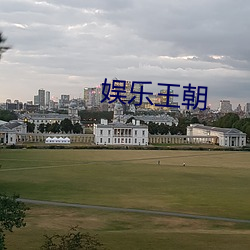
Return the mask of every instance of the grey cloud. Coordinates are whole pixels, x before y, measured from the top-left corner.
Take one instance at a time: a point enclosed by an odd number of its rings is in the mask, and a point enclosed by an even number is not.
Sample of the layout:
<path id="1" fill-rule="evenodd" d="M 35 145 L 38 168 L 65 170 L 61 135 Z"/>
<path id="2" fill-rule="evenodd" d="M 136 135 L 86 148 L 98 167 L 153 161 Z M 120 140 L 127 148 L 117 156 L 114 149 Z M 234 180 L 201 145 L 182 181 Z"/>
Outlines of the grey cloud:
<path id="1" fill-rule="evenodd" d="M 219 1 L 197 0 L 184 1 L 176 0 L 144 0 L 80 1 L 52 0 L 42 1 L 38 4 L 30 0 L 2 0 L 0 12 L 0 28 L 8 38 L 8 42 L 13 46 L 12 51 L 6 52 L 0 65 L 1 87 L 2 82 L 10 82 L 17 85 L 21 82 L 25 86 L 33 82 L 33 89 L 56 85 L 52 88 L 57 94 L 59 82 L 64 91 L 71 89 L 70 93 L 81 92 L 81 81 L 83 87 L 94 85 L 101 82 L 106 77 L 111 78 L 116 77 L 120 79 L 141 80 L 157 82 L 169 82 L 183 85 L 191 82 L 197 85 L 208 85 L 210 92 L 210 99 L 215 101 L 223 97 L 246 100 L 249 92 L 249 69 L 250 65 L 249 34 L 250 19 L 248 14 L 250 9 L 250 4 L 246 1 L 218 0 Z M 1 92 L 1 99 L 9 97 L 9 92 Z M 26 91 L 23 98 L 32 99 L 27 97 L 36 93 Z M 39 81 L 35 80 L 36 76 L 44 75 Z M 233 93 L 233 87 L 237 84 L 237 91 Z M 15 75 L 8 73 L 15 70 Z"/>

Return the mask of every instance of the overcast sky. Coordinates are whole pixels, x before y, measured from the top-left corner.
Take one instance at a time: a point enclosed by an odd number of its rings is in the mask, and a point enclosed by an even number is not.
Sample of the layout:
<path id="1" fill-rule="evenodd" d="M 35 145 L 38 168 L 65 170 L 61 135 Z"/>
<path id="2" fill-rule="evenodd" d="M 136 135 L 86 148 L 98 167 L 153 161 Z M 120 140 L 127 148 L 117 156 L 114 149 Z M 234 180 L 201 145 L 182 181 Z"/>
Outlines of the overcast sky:
<path id="1" fill-rule="evenodd" d="M 111 79 L 115 77 L 119 79 L 139 81 L 152 81 L 152 85 L 145 90 L 152 91 L 158 93 L 160 89 L 157 83 L 181 84 L 175 90 L 182 99 L 183 91 L 182 87 L 190 83 L 195 86 L 208 86 L 208 101 L 214 109 L 218 106 L 220 99 L 230 99 L 235 108 L 239 103 L 243 106 L 246 102 L 250 102 L 250 1 L 244 0 L 97 0 L 52 0 L 44 1 L 22 0 L 0 0 L 0 29 L 7 38 L 7 42 L 13 48 L 4 54 L 0 63 L 0 102 L 5 102 L 6 98 L 17 99 L 22 101 L 33 100 L 33 96 L 37 94 L 39 88 L 51 91 L 51 95 L 58 97 L 62 94 L 70 94 L 72 98 L 83 97 L 83 88 L 96 86 L 102 83 L 105 78 Z"/>

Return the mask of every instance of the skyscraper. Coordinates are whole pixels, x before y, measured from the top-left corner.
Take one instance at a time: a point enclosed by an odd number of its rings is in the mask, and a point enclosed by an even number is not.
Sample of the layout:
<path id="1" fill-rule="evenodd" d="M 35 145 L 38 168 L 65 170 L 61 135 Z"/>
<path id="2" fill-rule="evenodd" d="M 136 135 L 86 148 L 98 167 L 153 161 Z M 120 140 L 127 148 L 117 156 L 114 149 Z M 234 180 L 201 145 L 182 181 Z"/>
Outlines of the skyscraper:
<path id="1" fill-rule="evenodd" d="M 39 89 L 38 92 L 38 97 L 40 108 L 41 109 L 45 109 L 45 90 L 43 89 Z"/>
<path id="2" fill-rule="evenodd" d="M 98 87 L 90 88 L 84 88 L 84 99 L 85 105 L 88 109 L 89 108 L 99 107 L 101 102 L 102 95 L 102 91 L 101 86 L 96 86 Z"/>
<path id="3" fill-rule="evenodd" d="M 227 113 L 232 112 L 232 105 L 229 100 L 221 100 L 220 103 L 219 108 L 219 112 L 223 113 Z"/>
<path id="4" fill-rule="evenodd" d="M 61 108 L 65 108 L 69 107 L 70 101 L 70 95 L 66 95 L 64 94 L 62 95 L 61 96 L 61 97 L 59 101 L 59 107 Z"/>
<path id="5" fill-rule="evenodd" d="M 46 108 L 49 108 L 50 98 L 50 92 L 48 91 L 46 91 L 46 98 L 45 103 L 46 101 L 45 105 L 46 103 Z"/>

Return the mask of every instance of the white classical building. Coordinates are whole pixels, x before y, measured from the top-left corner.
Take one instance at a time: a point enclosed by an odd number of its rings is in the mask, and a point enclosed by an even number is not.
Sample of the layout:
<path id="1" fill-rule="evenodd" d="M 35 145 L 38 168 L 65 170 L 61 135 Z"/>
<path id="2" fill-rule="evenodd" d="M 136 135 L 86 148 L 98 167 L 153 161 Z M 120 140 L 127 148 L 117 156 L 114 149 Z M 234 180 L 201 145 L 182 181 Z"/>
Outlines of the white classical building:
<path id="1" fill-rule="evenodd" d="M 12 120 L 14 121 L 6 122 L 1 122 L 0 125 L 0 144 L 5 144 L 9 145 L 16 144 L 17 140 L 17 134 L 20 133 L 27 133 L 27 127 L 25 123 L 24 122 L 16 121 Z"/>
<path id="2" fill-rule="evenodd" d="M 191 124 L 191 125 L 187 127 L 187 136 L 217 136 L 218 138 L 217 142 L 220 146 L 231 147 L 241 147 L 246 146 L 246 134 L 237 129 L 233 128 L 221 128 L 215 127 L 205 126 L 202 124 Z"/>
<path id="3" fill-rule="evenodd" d="M 112 123 L 108 124 L 107 120 L 102 119 L 100 124 L 94 124 L 93 132 L 94 136 L 94 141 L 96 145 L 139 145 L 144 146 L 148 145 L 148 128 L 146 125 L 142 125 L 141 126 L 140 121 L 133 120 L 132 123 L 128 124 L 120 123 Z"/>

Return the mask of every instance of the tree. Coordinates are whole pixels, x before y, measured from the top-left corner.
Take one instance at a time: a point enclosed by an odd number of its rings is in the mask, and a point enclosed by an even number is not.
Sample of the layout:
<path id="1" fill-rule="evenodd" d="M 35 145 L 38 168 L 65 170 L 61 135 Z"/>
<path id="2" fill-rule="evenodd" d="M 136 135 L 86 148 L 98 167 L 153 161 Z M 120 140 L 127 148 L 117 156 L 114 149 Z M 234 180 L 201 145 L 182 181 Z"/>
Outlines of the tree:
<path id="1" fill-rule="evenodd" d="M 42 133 L 44 133 L 45 129 L 45 125 L 46 124 L 43 123 L 39 124 L 38 130 Z"/>
<path id="2" fill-rule="evenodd" d="M 34 123 L 26 122 L 27 126 L 27 132 L 30 133 L 34 133 L 35 125 Z"/>
<path id="3" fill-rule="evenodd" d="M 66 133 L 71 132 L 73 129 L 73 125 L 70 119 L 67 118 L 65 119 L 62 121 L 61 120 L 60 126 L 62 131 Z"/>
<path id="4" fill-rule="evenodd" d="M 73 126 L 73 133 L 78 134 L 83 133 L 83 129 L 80 123 L 75 123 Z"/>
<path id="5" fill-rule="evenodd" d="M 229 113 L 224 116 L 218 119 L 219 120 L 215 122 L 214 125 L 219 127 L 226 128 L 232 128 L 234 123 L 238 121 L 240 119 L 238 115 L 234 113 Z"/>
<path id="6" fill-rule="evenodd" d="M 52 126 L 51 124 L 47 123 L 45 127 L 45 131 L 48 133 L 51 132 Z"/>
<path id="7" fill-rule="evenodd" d="M 8 122 L 11 120 L 15 120 L 19 117 L 13 112 L 8 110 L 0 110 L 0 120 L 2 120 Z"/>
<path id="8" fill-rule="evenodd" d="M 149 134 L 155 135 L 153 134 L 158 134 L 158 124 L 155 123 L 150 121 L 148 124 L 148 128 Z"/>
<path id="9" fill-rule="evenodd" d="M 9 197 L 8 196 L 4 194 L 0 194 L 0 248 L 1 250 L 6 249 L 5 246 L 5 236 L 4 231 L 14 232 L 13 231 L 14 227 L 18 228 L 25 227 L 26 223 L 24 221 L 25 215 L 25 211 L 29 209 L 30 208 L 26 207 L 24 203 L 17 200 L 19 197 L 18 195 L 14 195 Z"/>
<path id="10" fill-rule="evenodd" d="M 192 117 L 190 122 L 191 124 L 195 124 L 200 123 L 198 118 L 195 116 L 193 117 Z"/>
<path id="11" fill-rule="evenodd" d="M 59 133 L 60 131 L 60 124 L 57 122 L 56 122 L 52 124 L 51 123 L 50 130 L 52 133 Z"/>
<path id="12" fill-rule="evenodd" d="M 45 239 L 45 243 L 41 246 L 41 250 L 81 250 L 79 249 L 88 250 L 94 250 L 103 249 L 103 244 L 99 242 L 99 240 L 95 237 L 97 236 L 92 236 L 88 233 L 82 233 L 78 231 L 77 227 L 74 227 L 69 230 L 69 232 L 63 235 L 54 234 L 53 236 L 44 235 Z"/>
<path id="13" fill-rule="evenodd" d="M 0 60 L 2 55 L 2 54 L 9 49 L 11 48 L 8 46 L 4 46 L 4 44 L 6 40 L 7 39 L 3 37 L 2 32 L 0 32 Z"/>

